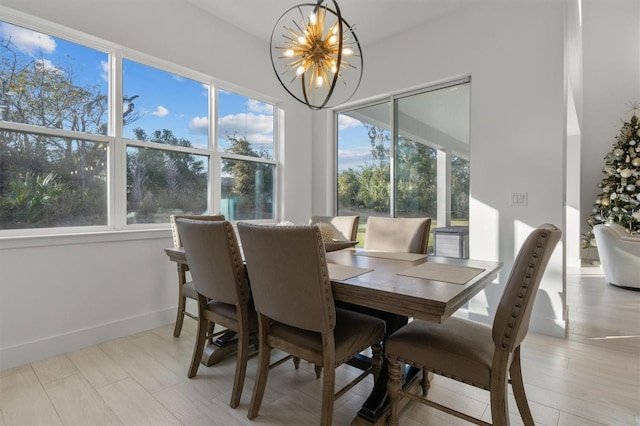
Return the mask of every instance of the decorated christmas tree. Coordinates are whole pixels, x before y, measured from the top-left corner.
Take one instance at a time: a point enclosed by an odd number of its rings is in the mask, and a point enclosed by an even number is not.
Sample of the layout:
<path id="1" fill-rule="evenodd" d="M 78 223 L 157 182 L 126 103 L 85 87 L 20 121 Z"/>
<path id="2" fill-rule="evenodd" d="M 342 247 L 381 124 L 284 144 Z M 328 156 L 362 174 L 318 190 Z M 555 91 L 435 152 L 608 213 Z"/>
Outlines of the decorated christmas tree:
<path id="1" fill-rule="evenodd" d="M 590 230 L 584 235 L 584 248 L 596 246 L 593 230 L 594 226 L 601 223 L 618 223 L 632 233 L 640 233 L 640 117 L 640 104 L 632 104 L 632 118 L 628 121 L 624 122 L 613 146 L 613 150 L 605 156 L 604 177 L 598 186 L 601 191 L 596 200 L 591 214 L 587 221 Z"/>

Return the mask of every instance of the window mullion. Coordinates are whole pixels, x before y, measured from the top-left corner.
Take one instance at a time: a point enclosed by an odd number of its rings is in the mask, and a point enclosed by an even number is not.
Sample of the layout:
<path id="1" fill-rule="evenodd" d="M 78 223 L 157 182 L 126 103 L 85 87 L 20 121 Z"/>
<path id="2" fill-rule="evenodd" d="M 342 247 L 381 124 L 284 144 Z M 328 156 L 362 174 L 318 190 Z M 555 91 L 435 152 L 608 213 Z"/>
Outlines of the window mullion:
<path id="1" fill-rule="evenodd" d="M 110 223 L 113 228 L 118 229 L 123 229 L 126 225 L 126 193 L 127 166 L 126 161 L 126 144 L 122 138 L 123 130 L 123 122 L 121 118 L 123 116 L 122 97 L 122 86 L 123 82 L 122 63 L 122 53 L 119 51 L 112 51 L 110 58 L 110 94 L 109 99 L 111 124 L 110 125 L 110 132 L 113 137 L 112 148 L 112 153 L 113 165 L 110 169 L 111 173 L 110 204 Z"/>

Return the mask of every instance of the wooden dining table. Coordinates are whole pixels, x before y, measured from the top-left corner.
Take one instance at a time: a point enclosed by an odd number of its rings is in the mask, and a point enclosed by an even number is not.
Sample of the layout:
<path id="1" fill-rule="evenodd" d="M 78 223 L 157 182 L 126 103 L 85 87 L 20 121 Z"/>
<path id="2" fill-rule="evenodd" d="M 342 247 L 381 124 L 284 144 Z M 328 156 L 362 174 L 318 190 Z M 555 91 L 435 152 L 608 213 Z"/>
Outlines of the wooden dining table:
<path id="1" fill-rule="evenodd" d="M 495 280 L 502 267 L 502 262 L 429 256 L 411 253 L 369 251 L 351 248 L 326 253 L 334 300 L 367 309 L 391 314 L 404 320 L 387 322 L 387 334 L 391 334 L 406 323 L 406 319 L 411 318 L 440 323 L 444 321 Z M 354 420 L 354 424 L 380 424 L 384 422 L 386 409 L 386 368 L 384 368 L 371 394 Z M 188 263 L 183 248 L 165 248 L 170 260 L 183 264 Z M 216 357 L 215 350 L 208 355 Z M 413 385 L 407 381 L 406 387 Z M 211 362 L 203 359 L 204 363 Z"/>

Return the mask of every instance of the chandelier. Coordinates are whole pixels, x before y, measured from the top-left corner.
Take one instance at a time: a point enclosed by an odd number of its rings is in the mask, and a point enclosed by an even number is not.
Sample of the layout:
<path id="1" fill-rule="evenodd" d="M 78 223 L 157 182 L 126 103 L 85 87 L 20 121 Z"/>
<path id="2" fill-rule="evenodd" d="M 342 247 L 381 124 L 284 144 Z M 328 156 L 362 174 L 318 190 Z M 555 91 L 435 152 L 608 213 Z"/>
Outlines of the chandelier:
<path id="1" fill-rule="evenodd" d="M 326 0 L 318 0 L 317 3 L 305 3 L 294 6 L 286 11 L 278 20 L 271 35 L 271 61 L 278 80 L 289 94 L 312 109 L 317 110 L 337 105 L 345 102 L 352 97 L 359 85 L 362 77 L 363 64 L 361 48 L 353 28 L 343 19 L 336 1 L 332 0 L 333 9 L 323 4 Z"/>

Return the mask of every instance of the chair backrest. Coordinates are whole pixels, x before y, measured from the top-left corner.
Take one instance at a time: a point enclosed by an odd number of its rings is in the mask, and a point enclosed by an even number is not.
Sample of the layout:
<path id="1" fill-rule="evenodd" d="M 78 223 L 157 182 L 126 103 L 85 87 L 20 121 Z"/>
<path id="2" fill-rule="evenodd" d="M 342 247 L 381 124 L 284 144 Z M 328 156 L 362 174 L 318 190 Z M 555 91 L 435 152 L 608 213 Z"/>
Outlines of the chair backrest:
<path id="1" fill-rule="evenodd" d="M 395 218 L 387 217 L 369 216 L 367 223 L 363 249 L 427 254 L 428 242 L 431 224 L 431 218 Z"/>
<path id="2" fill-rule="evenodd" d="M 219 215 L 170 215 L 170 221 L 174 246 L 175 247 L 183 247 L 179 232 L 176 225 L 176 219 L 188 219 L 204 221 L 221 221 L 225 220 L 225 216 L 221 214 Z"/>
<path id="3" fill-rule="evenodd" d="M 278 322 L 302 329 L 324 333 L 332 331 L 335 326 L 335 308 L 325 255 L 324 244 L 317 226 L 298 226 L 294 227 L 270 226 L 238 223 L 238 231 L 242 242 L 251 289 L 256 311 Z"/>
<path id="4" fill-rule="evenodd" d="M 194 284 L 197 292 L 212 300 L 235 305 L 246 303 L 249 299 L 249 291 L 245 269 L 235 232 L 230 222 L 224 220 L 212 221 L 205 221 L 186 219 L 177 219 L 176 223 L 180 233 Z"/>
<path id="5" fill-rule="evenodd" d="M 497 309 L 492 331 L 493 340 L 496 347 L 510 352 L 520 345 L 527 333 L 534 302 L 541 280 L 552 254 L 563 233 L 552 224 L 545 224 L 532 231 L 522 245 L 517 256 Z"/>
<path id="6" fill-rule="evenodd" d="M 616 247 L 620 247 L 619 252 L 615 256 L 624 256 L 624 253 L 629 253 L 626 257 L 640 256 L 640 235 L 631 235 L 624 227 L 617 223 L 602 223 L 594 226 L 593 231 L 596 237 L 596 241 L 603 240 L 609 240 L 611 245 Z M 600 249 L 600 244 L 598 244 L 598 248 Z"/>
<path id="7" fill-rule="evenodd" d="M 310 225 L 318 223 L 326 223 L 332 225 L 335 235 L 335 240 L 350 241 L 355 241 L 357 237 L 359 222 L 359 215 L 349 216 L 323 216 L 313 215 L 310 220 Z"/>

